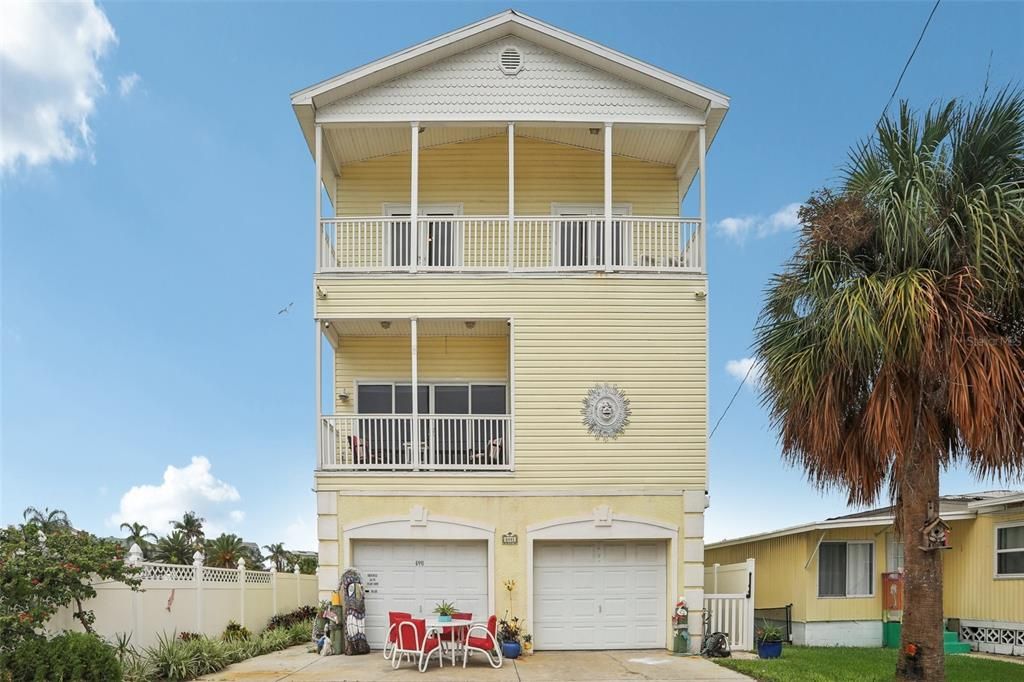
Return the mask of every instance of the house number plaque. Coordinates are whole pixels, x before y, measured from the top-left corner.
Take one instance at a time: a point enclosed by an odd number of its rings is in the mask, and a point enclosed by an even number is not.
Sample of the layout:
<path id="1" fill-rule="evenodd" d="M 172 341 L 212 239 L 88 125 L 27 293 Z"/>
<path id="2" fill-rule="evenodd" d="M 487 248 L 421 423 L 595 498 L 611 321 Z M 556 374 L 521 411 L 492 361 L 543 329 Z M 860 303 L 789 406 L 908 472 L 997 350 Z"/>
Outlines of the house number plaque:
<path id="1" fill-rule="evenodd" d="M 502 545 L 518 545 L 518 535 L 511 532 L 506 532 L 502 537 Z"/>

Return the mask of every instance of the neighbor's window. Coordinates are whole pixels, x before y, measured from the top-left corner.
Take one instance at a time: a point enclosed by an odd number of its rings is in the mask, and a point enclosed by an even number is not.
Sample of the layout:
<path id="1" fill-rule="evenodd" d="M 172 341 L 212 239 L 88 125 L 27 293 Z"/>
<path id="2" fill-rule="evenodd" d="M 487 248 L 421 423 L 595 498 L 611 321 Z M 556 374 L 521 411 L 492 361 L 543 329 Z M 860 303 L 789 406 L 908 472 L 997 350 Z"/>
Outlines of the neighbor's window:
<path id="1" fill-rule="evenodd" d="M 818 597 L 865 597 L 873 595 L 874 552 L 874 544 L 870 542 L 822 542 L 819 548 L 818 575 Z"/>
<path id="2" fill-rule="evenodd" d="M 998 527 L 996 533 L 996 576 L 1024 576 L 1024 523 L 1020 524 Z"/>

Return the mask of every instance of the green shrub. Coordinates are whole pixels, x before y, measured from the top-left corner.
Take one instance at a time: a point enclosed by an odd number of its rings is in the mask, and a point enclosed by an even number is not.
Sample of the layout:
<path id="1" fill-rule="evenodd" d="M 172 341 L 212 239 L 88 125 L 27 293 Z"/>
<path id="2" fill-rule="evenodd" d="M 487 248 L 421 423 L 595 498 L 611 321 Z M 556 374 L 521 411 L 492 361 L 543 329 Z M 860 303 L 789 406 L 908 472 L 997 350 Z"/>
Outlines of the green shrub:
<path id="1" fill-rule="evenodd" d="M 196 637 L 186 642 L 187 648 L 193 652 L 196 663 L 196 675 L 203 675 L 221 670 L 233 661 L 229 653 L 228 644 L 224 641 L 202 637 Z"/>
<path id="2" fill-rule="evenodd" d="M 157 639 L 157 645 L 145 648 L 142 655 L 148 660 L 158 678 L 174 681 L 187 680 L 196 676 L 199 665 L 198 654 L 190 642 L 185 642 L 173 636 L 158 634 Z"/>
<path id="3" fill-rule="evenodd" d="M 298 622 L 288 626 L 287 631 L 292 645 L 308 643 L 312 641 L 312 621 L 306 621 L 304 622 Z"/>
<path id="4" fill-rule="evenodd" d="M 308 605 L 298 608 L 288 613 L 275 615 L 270 618 L 267 625 L 267 630 L 272 630 L 281 627 L 289 627 L 294 624 L 313 620 L 317 614 L 317 607 Z"/>
<path id="5" fill-rule="evenodd" d="M 248 640 L 253 636 L 247 628 L 233 620 L 230 620 L 222 633 L 221 638 L 226 641 L 243 640 Z"/>
<path id="6" fill-rule="evenodd" d="M 49 640 L 41 637 L 33 637 L 21 641 L 17 647 L 0 655 L 0 679 L 39 682 L 106 682 L 122 680 L 122 668 L 112 648 L 93 634 L 66 632 Z"/>
<path id="7" fill-rule="evenodd" d="M 158 677 L 154 664 L 149 657 L 132 649 L 124 654 L 121 660 L 123 675 L 123 682 L 151 682 Z"/>

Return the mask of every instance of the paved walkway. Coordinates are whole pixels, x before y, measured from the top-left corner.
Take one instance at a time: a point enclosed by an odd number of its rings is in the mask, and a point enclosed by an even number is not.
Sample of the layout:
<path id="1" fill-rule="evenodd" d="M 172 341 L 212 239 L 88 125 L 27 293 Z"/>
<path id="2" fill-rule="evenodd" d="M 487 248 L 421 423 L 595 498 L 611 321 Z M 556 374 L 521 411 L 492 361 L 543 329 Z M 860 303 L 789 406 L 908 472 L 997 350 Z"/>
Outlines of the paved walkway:
<path id="1" fill-rule="evenodd" d="M 396 672 L 377 650 L 368 655 L 351 657 L 343 656 L 320 657 L 308 652 L 308 646 L 302 645 L 238 663 L 217 673 L 200 678 L 207 681 L 256 682 L 369 682 L 401 680 L 418 680 L 422 682 L 480 681 L 487 682 L 639 682 L 647 680 L 705 681 L 736 680 L 750 680 L 745 676 L 697 657 L 674 657 L 661 650 L 589 652 L 541 652 L 513 661 L 506 661 L 503 667 L 497 670 L 491 669 L 482 656 L 472 657 L 465 671 L 461 666 L 438 668 L 436 658 L 432 659 L 430 669 L 421 675 L 412 664 L 406 663 Z"/>

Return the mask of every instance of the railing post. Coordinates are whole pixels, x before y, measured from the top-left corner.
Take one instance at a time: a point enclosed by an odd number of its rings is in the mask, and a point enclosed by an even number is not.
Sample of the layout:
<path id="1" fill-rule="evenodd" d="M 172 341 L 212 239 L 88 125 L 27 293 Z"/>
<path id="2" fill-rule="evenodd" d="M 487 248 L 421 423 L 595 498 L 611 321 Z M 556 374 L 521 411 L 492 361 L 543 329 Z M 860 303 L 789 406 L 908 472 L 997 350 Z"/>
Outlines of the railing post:
<path id="1" fill-rule="evenodd" d="M 132 590 L 132 634 L 136 639 L 137 643 L 141 630 L 141 593 L 137 590 Z M 141 566 L 143 559 L 143 554 L 140 547 L 137 543 L 133 543 L 127 555 L 127 562 L 130 566 L 137 567 Z"/>
<path id="2" fill-rule="evenodd" d="M 412 451 L 411 458 L 414 468 L 418 468 L 420 463 L 420 441 L 418 390 L 418 321 L 417 317 L 411 317 L 410 322 L 411 356 L 411 400 L 412 404 L 411 431 L 411 437 Z"/>
<path id="3" fill-rule="evenodd" d="M 612 193 L 612 123 L 605 123 L 604 130 L 604 229 L 603 233 L 604 253 L 604 268 L 606 272 L 612 270 L 612 216 L 613 212 Z"/>
<path id="4" fill-rule="evenodd" d="M 200 634 L 204 634 L 203 627 L 203 612 L 204 608 L 203 595 L 203 588 L 204 556 L 198 549 L 193 556 L 195 595 L 196 623 L 196 632 Z"/>
<path id="5" fill-rule="evenodd" d="M 699 186 L 700 220 L 700 246 L 699 250 L 700 258 L 700 271 L 707 273 L 707 265 L 706 248 L 707 238 L 706 187 L 706 125 L 700 125 L 699 132 L 698 148 L 700 185 Z"/>
<path id="6" fill-rule="evenodd" d="M 410 199 L 410 243 L 409 247 L 410 257 L 410 272 L 417 272 L 419 257 L 419 141 L 419 129 L 420 125 L 418 121 L 413 121 L 411 125 L 411 176 Z"/>
<path id="7" fill-rule="evenodd" d="M 315 221 L 316 239 L 316 250 L 315 254 L 316 262 L 314 272 L 319 272 L 323 264 L 322 255 L 322 238 L 321 234 L 322 200 L 321 178 L 322 168 L 322 128 L 320 124 L 315 124 L 315 168 L 316 176 L 315 187 L 316 191 L 315 198 L 315 205 L 316 217 Z"/>
<path id="8" fill-rule="evenodd" d="M 240 558 L 237 565 L 239 585 L 239 600 L 240 604 L 239 619 L 240 626 L 245 626 L 245 599 L 246 577 L 246 563 L 244 558 Z"/>
<path id="9" fill-rule="evenodd" d="M 278 596 L 277 598 L 278 587 L 277 580 L 278 580 L 276 563 L 270 567 L 270 577 L 272 592 L 272 615 L 278 615 Z"/>
<path id="10" fill-rule="evenodd" d="M 315 320 L 315 384 L 315 437 L 316 441 L 315 452 L 316 460 L 314 469 L 319 471 L 323 466 L 323 459 L 322 412 L 322 324 L 319 320 Z"/>
<path id="11" fill-rule="evenodd" d="M 515 124 L 509 121 L 508 126 L 508 209 L 507 244 L 506 248 L 507 252 L 507 269 L 511 272 L 514 268 L 514 260 L 513 255 L 514 243 L 515 209 L 515 177 L 514 146 Z"/>

